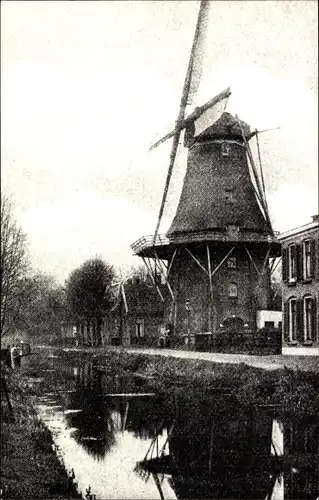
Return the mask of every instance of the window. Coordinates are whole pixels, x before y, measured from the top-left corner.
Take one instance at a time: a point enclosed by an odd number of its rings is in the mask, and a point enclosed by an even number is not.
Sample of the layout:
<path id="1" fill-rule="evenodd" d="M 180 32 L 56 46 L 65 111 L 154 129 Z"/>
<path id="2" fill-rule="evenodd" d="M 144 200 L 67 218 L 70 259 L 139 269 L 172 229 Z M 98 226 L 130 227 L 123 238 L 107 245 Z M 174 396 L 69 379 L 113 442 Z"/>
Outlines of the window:
<path id="1" fill-rule="evenodd" d="M 229 257 L 227 260 L 227 267 L 230 268 L 235 269 L 237 266 L 237 262 L 236 257 Z"/>
<path id="2" fill-rule="evenodd" d="M 234 283 L 230 283 L 228 287 L 228 297 L 231 298 L 237 298 L 238 296 L 238 292 L 237 285 Z"/>
<path id="3" fill-rule="evenodd" d="M 265 321 L 264 326 L 266 328 L 274 328 L 275 326 L 275 325 L 274 321 Z"/>
<path id="4" fill-rule="evenodd" d="M 311 240 L 307 240 L 303 242 L 303 279 L 306 280 L 310 278 L 311 276 Z"/>
<path id="5" fill-rule="evenodd" d="M 309 296 L 304 298 L 303 304 L 304 328 L 304 339 L 305 341 L 309 341 L 313 340 L 314 327 L 313 322 L 313 318 L 314 310 L 313 312 L 314 305 L 313 298 Z"/>
<path id="6" fill-rule="evenodd" d="M 137 320 L 136 323 L 136 337 L 139 338 L 143 338 L 144 336 L 144 320 Z"/>
<path id="7" fill-rule="evenodd" d="M 295 298 L 291 298 L 288 303 L 289 304 L 288 311 L 288 328 L 289 340 L 292 341 L 296 341 L 297 339 L 297 302 Z"/>
<path id="8" fill-rule="evenodd" d="M 297 278 L 297 264 L 296 245 L 290 245 L 288 249 L 288 261 L 289 265 L 288 269 L 289 273 L 289 282 L 295 282 Z"/>
<path id="9" fill-rule="evenodd" d="M 230 152 L 230 146 L 228 142 L 223 142 L 221 145 L 221 152 L 222 156 L 229 156 Z"/>

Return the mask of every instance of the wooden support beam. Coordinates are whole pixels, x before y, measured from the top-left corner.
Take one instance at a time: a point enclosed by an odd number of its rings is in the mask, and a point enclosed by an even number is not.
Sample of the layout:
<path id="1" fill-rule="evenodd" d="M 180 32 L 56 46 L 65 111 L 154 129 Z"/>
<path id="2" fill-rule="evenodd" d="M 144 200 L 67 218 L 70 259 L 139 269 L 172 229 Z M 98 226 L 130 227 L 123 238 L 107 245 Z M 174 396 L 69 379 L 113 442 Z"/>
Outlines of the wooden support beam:
<path id="1" fill-rule="evenodd" d="M 272 268 L 270 271 L 271 274 L 273 274 L 281 261 L 281 257 L 278 257 L 278 260 L 276 264 Z"/>
<path id="2" fill-rule="evenodd" d="M 279 251 L 273 259 L 272 263 L 270 267 L 270 269 L 271 275 L 274 269 L 274 267 L 277 267 L 278 265 L 278 261 L 279 263 L 281 259 L 281 252 L 280 253 Z M 278 260 L 276 264 L 276 260 L 278 259 L 279 259 L 279 261 Z"/>
<path id="3" fill-rule="evenodd" d="M 161 266 L 161 262 L 159 258 L 158 257 L 157 253 L 154 249 L 155 261 L 155 263 L 158 263 L 158 265 L 160 272 L 164 278 L 165 279 L 165 283 L 167 286 L 170 294 L 173 300 L 175 300 L 175 298 L 171 287 L 168 281 L 167 274 L 165 276 L 165 272 Z"/>
<path id="4" fill-rule="evenodd" d="M 148 264 L 145 258 L 146 257 L 142 257 L 143 261 L 149 272 L 151 278 L 155 286 L 162 301 L 163 303 L 164 301 L 164 299 L 162 294 L 159 288 L 153 275 L 151 266 Z"/>
<path id="5" fill-rule="evenodd" d="M 159 493 L 160 497 L 161 500 L 165 500 L 165 499 L 160 482 L 157 474 L 153 472 L 152 475 L 153 479 Z"/>
<path id="6" fill-rule="evenodd" d="M 279 285 L 274 295 L 272 300 L 274 300 L 276 298 L 280 291 L 283 291 L 281 289 L 281 285 L 279 288 Z"/>
<path id="7" fill-rule="evenodd" d="M 125 412 L 123 421 L 122 432 L 126 431 L 125 430 L 126 424 L 129 408 L 129 401 L 127 401 L 126 404 Z"/>
<path id="8" fill-rule="evenodd" d="M 256 291 L 258 290 L 261 284 L 263 276 L 264 276 L 267 265 L 267 263 L 269 256 L 271 248 L 271 246 L 269 243 L 269 247 L 264 260 L 261 272 L 259 276 L 259 279 L 256 287 Z"/>
<path id="9" fill-rule="evenodd" d="M 123 282 L 121 285 L 121 291 L 124 304 L 125 310 L 126 315 L 128 313 L 128 309 L 126 297 Z"/>
<path id="10" fill-rule="evenodd" d="M 165 271 L 163 271 L 163 269 L 161 265 L 161 263 L 156 252 L 156 250 L 154 250 L 154 257 L 155 273 L 157 268 L 158 268 L 161 276 L 163 276 L 166 284 L 166 278 Z"/>
<path id="11" fill-rule="evenodd" d="M 169 276 L 173 262 L 174 262 L 175 257 L 177 253 L 177 247 L 174 251 L 173 255 L 167 270 L 167 277 Z"/>
<path id="12" fill-rule="evenodd" d="M 266 269 L 271 249 L 271 245 L 269 243 L 269 247 L 267 252 L 263 263 L 262 270 L 261 274 L 263 275 Z"/>
<path id="13" fill-rule="evenodd" d="M 248 249 L 245 244 L 245 246 L 244 247 L 247 253 L 249 258 L 255 269 L 259 277 L 260 273 L 250 253 Z"/>
<path id="14" fill-rule="evenodd" d="M 152 262 L 151 258 L 147 258 L 148 265 L 150 270 L 151 270 L 152 276 L 154 277 L 154 281 L 156 277 L 156 266 L 154 263 L 154 268 L 153 270 Z"/>
<path id="15" fill-rule="evenodd" d="M 231 249 L 218 265 L 216 267 L 212 273 L 211 272 L 211 276 L 215 276 L 214 275 L 220 268 L 227 259 L 231 254 L 234 250 L 236 246 L 232 247 Z"/>
<path id="16" fill-rule="evenodd" d="M 186 246 L 185 248 L 186 250 L 193 259 L 202 270 L 209 276 L 209 273 L 199 261 Z"/>
<path id="17" fill-rule="evenodd" d="M 161 274 L 165 280 L 165 283 L 167 279 L 166 274 L 166 270 L 167 269 L 163 268 L 163 264 L 159 258 L 157 253 L 156 250 L 154 250 L 155 264 L 157 264 L 158 267 Z"/>
<path id="18" fill-rule="evenodd" d="M 161 259 L 161 263 L 163 267 L 165 270 L 166 272 L 168 268 L 168 265 L 165 260 Z"/>
<path id="19" fill-rule="evenodd" d="M 208 311 L 208 331 L 211 332 L 212 330 L 212 320 L 211 315 L 212 317 L 212 311 L 213 291 L 212 279 L 211 266 L 211 260 L 210 255 L 209 244 L 206 244 L 207 255 L 208 267 L 209 287 L 210 293 L 210 297 Z"/>

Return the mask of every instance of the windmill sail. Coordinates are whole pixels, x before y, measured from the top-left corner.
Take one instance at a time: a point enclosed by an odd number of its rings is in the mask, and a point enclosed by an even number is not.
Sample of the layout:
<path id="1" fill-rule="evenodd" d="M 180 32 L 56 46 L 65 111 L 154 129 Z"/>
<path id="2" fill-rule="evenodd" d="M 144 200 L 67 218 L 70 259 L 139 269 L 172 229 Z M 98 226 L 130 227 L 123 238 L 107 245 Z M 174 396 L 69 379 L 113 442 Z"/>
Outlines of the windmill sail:
<path id="1" fill-rule="evenodd" d="M 204 47 L 206 39 L 207 30 L 209 13 L 209 1 L 207 0 L 201 2 L 201 5 L 198 16 L 198 20 L 192 49 L 190 62 L 189 69 L 190 73 L 189 84 L 187 99 L 187 104 L 191 105 L 197 93 L 200 83 L 202 71 L 203 59 L 204 51 L 205 53 Z"/>
<path id="2" fill-rule="evenodd" d="M 223 109 L 222 110 L 221 114 L 225 109 L 227 101 L 231 94 L 230 88 L 228 88 L 223 91 L 200 107 L 196 107 L 194 111 L 189 115 L 185 119 L 183 124 L 181 124 L 182 128 L 186 127 L 193 123 L 195 124 L 195 128 L 201 129 L 203 127 L 201 118 L 203 114 L 205 116 L 204 120 L 207 121 L 207 117 L 206 113 L 213 113 L 213 118 L 209 121 L 209 125 L 210 125 L 219 118 L 219 109 Z M 159 145 L 163 143 L 174 136 L 175 130 L 173 130 L 155 142 L 151 145 L 150 150 L 154 149 Z M 218 112 L 215 111 L 215 107 L 218 107 Z"/>
<path id="3" fill-rule="evenodd" d="M 200 74 L 200 60 L 196 59 L 202 46 L 204 36 L 203 31 L 207 22 L 209 4 L 209 0 L 202 0 L 200 5 L 196 28 L 192 47 L 187 71 L 182 93 L 178 117 L 176 123 L 173 140 L 168 171 L 157 224 L 154 235 L 154 243 L 158 233 L 163 213 L 166 200 L 172 172 L 174 165 L 178 147 L 181 132 L 183 128 L 185 115 L 185 110 L 189 100 L 193 98 L 199 84 Z"/>

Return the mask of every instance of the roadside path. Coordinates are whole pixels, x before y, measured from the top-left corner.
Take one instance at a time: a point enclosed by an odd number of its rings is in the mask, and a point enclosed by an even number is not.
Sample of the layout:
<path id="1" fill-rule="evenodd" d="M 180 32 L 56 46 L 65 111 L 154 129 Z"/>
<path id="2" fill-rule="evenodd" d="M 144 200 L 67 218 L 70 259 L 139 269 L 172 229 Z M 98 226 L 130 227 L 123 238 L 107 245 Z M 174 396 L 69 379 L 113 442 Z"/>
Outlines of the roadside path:
<path id="1" fill-rule="evenodd" d="M 113 347 L 76 347 L 64 348 L 64 350 L 75 351 L 80 351 L 93 352 L 97 354 L 101 354 L 106 350 L 124 351 L 135 353 L 143 353 L 151 355 L 172 356 L 177 358 L 190 359 L 195 359 L 204 360 L 216 363 L 224 363 L 237 364 L 244 363 L 250 366 L 267 370 L 272 370 L 281 369 L 285 367 L 289 368 L 298 369 L 305 371 L 313 371 L 319 373 L 319 356 L 303 356 L 281 355 L 272 355 L 260 356 L 244 354 L 234 354 L 207 352 L 190 351 L 182 350 L 153 348 Z"/>
<path id="2" fill-rule="evenodd" d="M 210 361 L 216 363 L 221 363 L 238 364 L 243 363 L 258 368 L 269 370 L 281 369 L 285 367 L 290 368 L 300 369 L 304 371 L 319 371 L 319 357 L 313 356 L 291 356 L 275 355 L 261 356 L 241 354 L 233 354 L 206 352 L 188 351 L 169 349 L 132 348 L 125 348 L 126 351 L 138 353 L 141 352 L 152 355 L 172 356 L 174 357 L 186 359 L 196 359 Z"/>

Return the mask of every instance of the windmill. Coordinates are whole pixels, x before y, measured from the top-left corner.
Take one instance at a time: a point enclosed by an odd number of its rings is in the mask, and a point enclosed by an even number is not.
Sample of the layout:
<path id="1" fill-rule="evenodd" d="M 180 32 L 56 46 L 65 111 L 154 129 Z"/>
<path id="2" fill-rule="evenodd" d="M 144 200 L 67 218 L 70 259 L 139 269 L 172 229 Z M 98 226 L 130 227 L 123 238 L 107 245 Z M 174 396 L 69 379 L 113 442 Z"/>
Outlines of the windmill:
<path id="1" fill-rule="evenodd" d="M 165 306 L 165 320 L 172 325 L 175 341 L 190 344 L 195 340 L 210 346 L 228 342 L 233 334 L 239 331 L 242 339 L 253 337 L 257 329 L 257 318 L 260 311 L 269 310 L 270 298 L 270 276 L 276 257 L 280 255 L 280 245 L 273 231 L 269 214 L 263 176 L 257 130 L 251 131 L 249 125 L 224 110 L 231 92 L 228 88 L 185 117 L 185 110 L 193 99 L 199 84 L 200 74 L 200 59 L 210 1 L 201 1 L 193 43 L 174 130 L 152 145 L 151 149 L 169 139 L 173 139 L 166 181 L 154 235 L 142 237 L 132 245 L 133 251 L 142 258 L 152 277 L 161 272 L 165 278 L 171 300 Z M 175 216 L 166 235 L 159 234 L 159 230 L 182 131 L 184 131 L 184 144 L 188 149 L 187 167 L 182 190 Z M 259 163 L 259 173 L 249 143 L 253 136 L 257 139 Z M 218 118 L 211 118 L 217 105 L 223 108 Z M 206 119 L 210 114 L 210 122 L 207 126 Z"/>

